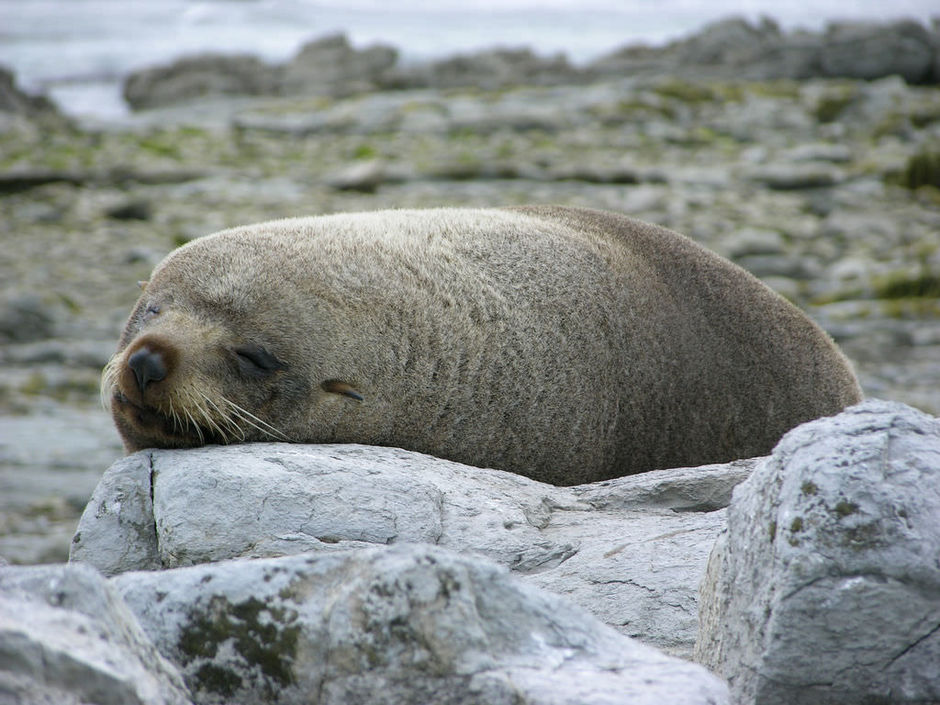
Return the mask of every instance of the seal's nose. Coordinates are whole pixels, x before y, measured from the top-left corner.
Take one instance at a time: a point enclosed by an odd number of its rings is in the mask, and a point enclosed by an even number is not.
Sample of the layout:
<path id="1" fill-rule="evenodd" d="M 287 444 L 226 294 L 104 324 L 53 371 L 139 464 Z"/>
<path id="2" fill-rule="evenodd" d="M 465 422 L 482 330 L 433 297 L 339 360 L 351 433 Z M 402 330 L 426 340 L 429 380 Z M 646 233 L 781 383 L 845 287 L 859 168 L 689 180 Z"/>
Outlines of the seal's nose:
<path id="1" fill-rule="evenodd" d="M 151 382 L 157 382 L 163 380 L 167 374 L 167 368 L 162 354 L 143 345 L 128 358 L 128 365 L 134 372 L 140 392 L 143 393 L 147 385 Z"/>

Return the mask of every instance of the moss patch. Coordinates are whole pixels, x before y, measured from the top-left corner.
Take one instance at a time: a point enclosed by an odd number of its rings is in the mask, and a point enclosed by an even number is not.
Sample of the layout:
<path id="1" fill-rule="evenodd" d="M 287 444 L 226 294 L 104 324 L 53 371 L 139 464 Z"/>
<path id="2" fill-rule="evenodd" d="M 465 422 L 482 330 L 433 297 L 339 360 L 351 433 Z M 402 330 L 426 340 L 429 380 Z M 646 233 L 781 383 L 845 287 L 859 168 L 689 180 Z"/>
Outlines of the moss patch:
<path id="1" fill-rule="evenodd" d="M 200 685 L 206 690 L 219 694 L 227 698 L 235 694 L 237 690 L 243 686 L 243 680 L 238 674 L 231 670 L 219 667 L 210 663 L 202 666 L 198 669 L 195 676 Z"/>
<path id="2" fill-rule="evenodd" d="M 834 509 L 837 515 L 841 518 L 848 516 L 857 512 L 859 508 L 857 504 L 842 500 L 836 505 Z"/>
<path id="3" fill-rule="evenodd" d="M 297 614 L 283 608 L 269 606 L 253 597 L 239 603 L 231 603 L 224 597 L 214 596 L 207 608 L 194 610 L 190 615 L 187 627 L 181 634 L 177 644 L 184 665 L 198 660 L 215 658 L 222 644 L 229 642 L 248 667 L 257 667 L 265 677 L 282 688 L 295 682 L 292 667 L 296 654 L 300 628 L 295 623 Z M 194 688 L 212 691 L 228 697 L 241 685 L 242 678 L 236 673 L 212 663 L 204 663 L 196 670 Z"/>
<path id="4" fill-rule="evenodd" d="M 930 298 L 940 298 L 940 275 L 925 271 L 916 276 L 910 277 L 897 276 L 880 280 L 875 282 L 875 297 L 881 299 L 898 299 L 915 297 Z"/>
<path id="5" fill-rule="evenodd" d="M 657 84 L 652 90 L 663 97 L 682 101 L 686 103 L 695 104 L 706 102 L 713 102 L 721 97 L 710 87 L 697 83 L 673 79 Z"/>
<path id="6" fill-rule="evenodd" d="M 836 121 L 840 118 L 847 107 L 853 103 L 856 97 L 856 92 L 854 87 L 839 92 L 828 94 L 820 98 L 815 107 L 814 115 L 819 122 L 824 123 L 831 123 Z"/>
<path id="7" fill-rule="evenodd" d="M 900 185 L 912 190 L 925 186 L 931 186 L 935 188 L 940 188 L 940 151 L 925 151 L 911 156 L 908 160 L 905 167 L 898 177 Z"/>

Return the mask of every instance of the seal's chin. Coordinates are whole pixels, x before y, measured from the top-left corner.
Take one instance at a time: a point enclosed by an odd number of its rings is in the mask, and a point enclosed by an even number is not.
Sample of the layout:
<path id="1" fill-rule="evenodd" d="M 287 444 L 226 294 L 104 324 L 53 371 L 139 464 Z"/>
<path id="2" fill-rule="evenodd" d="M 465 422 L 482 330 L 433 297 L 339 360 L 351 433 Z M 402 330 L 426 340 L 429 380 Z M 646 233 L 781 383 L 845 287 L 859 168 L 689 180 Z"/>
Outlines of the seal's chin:
<path id="1" fill-rule="evenodd" d="M 221 442 L 214 434 L 189 423 L 182 423 L 178 418 L 174 418 L 153 407 L 141 405 L 132 401 L 122 391 L 116 390 L 111 397 L 111 408 L 112 416 L 124 441 L 127 452 L 134 452 L 146 448 L 188 448 Z"/>

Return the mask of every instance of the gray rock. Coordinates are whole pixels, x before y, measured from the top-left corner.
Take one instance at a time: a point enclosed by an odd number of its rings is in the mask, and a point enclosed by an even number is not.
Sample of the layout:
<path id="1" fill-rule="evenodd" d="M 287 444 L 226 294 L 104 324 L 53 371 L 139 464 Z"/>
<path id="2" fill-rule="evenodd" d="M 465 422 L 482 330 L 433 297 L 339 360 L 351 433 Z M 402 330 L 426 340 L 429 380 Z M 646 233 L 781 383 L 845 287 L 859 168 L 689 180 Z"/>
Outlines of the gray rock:
<path id="1" fill-rule="evenodd" d="M 800 162 L 791 164 L 785 163 L 773 164 L 754 168 L 747 175 L 750 180 L 760 183 L 769 188 L 776 190 L 795 190 L 836 186 L 847 178 L 842 171 L 828 163 Z"/>
<path id="2" fill-rule="evenodd" d="M 603 57 L 591 64 L 589 68 L 603 75 L 615 74 L 674 75 L 723 79 L 740 79 L 763 80 L 783 78 L 801 79 L 818 74 L 818 52 L 821 40 L 818 34 L 801 32 L 785 35 L 773 20 L 763 16 L 758 24 L 738 17 L 732 17 L 708 24 L 697 32 L 659 48 L 629 46 Z"/>
<path id="3" fill-rule="evenodd" d="M 769 458 L 759 464 L 749 479 L 736 489 L 728 514 L 728 529 L 715 546 L 702 592 L 701 627 L 695 658 L 728 679 L 737 702 L 744 704 L 923 703 L 940 701 L 940 526 L 940 421 L 902 404 L 868 400 L 834 417 L 804 424 L 786 435 Z"/>
<path id="4" fill-rule="evenodd" d="M 907 20 L 886 24 L 864 23 L 836 23 L 828 27 L 820 54 L 820 64 L 823 76 L 872 79 L 898 74 L 910 83 L 921 83 L 931 77 L 934 58 L 934 49 L 929 31 L 917 22 Z"/>
<path id="5" fill-rule="evenodd" d="M 155 573 L 127 573 L 112 580 L 163 654 L 180 664 L 186 680 L 199 703 L 337 703 L 456 704 L 465 703 L 521 704 L 602 703 L 727 703 L 726 685 L 700 667 L 665 655 L 624 637 L 563 600 L 511 579 L 504 570 L 482 561 L 426 546 L 403 546 L 317 556 L 308 555 L 252 561 L 243 560 Z"/>
<path id="6" fill-rule="evenodd" d="M 823 267 L 817 259 L 811 256 L 797 254 L 763 255 L 753 254 L 755 255 L 742 255 L 735 258 L 735 262 L 756 276 L 761 277 L 783 277 L 798 280 L 815 280 L 823 274 Z"/>
<path id="7" fill-rule="evenodd" d="M 26 116 L 31 118 L 42 117 L 60 117 L 57 108 L 47 97 L 28 94 L 18 88 L 13 73 L 0 65 L 0 113 L 8 113 Z"/>
<path id="8" fill-rule="evenodd" d="M 554 487 L 501 471 L 475 468 L 397 449 L 349 445 L 253 444 L 177 451 L 145 451 L 119 461 L 104 476 L 80 522 L 71 553 L 72 560 L 90 562 L 107 575 L 133 570 L 183 566 L 238 557 L 261 557 L 397 543 L 429 543 L 483 556 L 507 566 L 529 581 L 570 597 L 608 623 L 674 654 L 689 655 L 695 638 L 698 587 L 712 543 L 724 523 L 723 511 L 735 483 L 742 481 L 753 461 L 656 472 L 577 487 Z"/>
<path id="9" fill-rule="evenodd" d="M 912 20 L 887 23 L 855 23 L 830 25 L 824 33 L 801 31 L 783 33 L 773 21 L 766 18 L 757 23 L 734 17 L 710 24 L 691 35 L 662 47 L 628 46 L 602 57 L 588 66 L 600 75 L 661 74 L 728 79 L 764 80 L 785 78 L 799 80 L 817 77 L 837 77 L 871 79 L 897 74 L 914 83 L 936 81 L 940 75 L 932 65 L 937 54 L 930 31 Z"/>
<path id="10" fill-rule="evenodd" d="M 151 491 L 152 466 L 150 454 L 137 452 L 114 463 L 100 480 L 86 508 L 72 541 L 69 556 L 70 561 L 91 564 L 107 576 L 134 569 L 157 569 L 161 567 L 158 552 Z"/>
<path id="11" fill-rule="evenodd" d="M 387 166 L 383 160 L 373 159 L 353 163 L 325 176 L 324 181 L 332 187 L 338 190 L 349 190 L 367 193 L 374 193 L 378 187 L 387 181 Z"/>
<path id="12" fill-rule="evenodd" d="M 684 65 L 710 65 L 739 66 L 749 64 L 758 59 L 768 50 L 769 46 L 778 44 L 781 36 L 779 26 L 771 19 L 764 17 L 760 24 L 753 24 L 744 19 L 734 17 L 708 24 L 685 40 L 678 43 L 676 47 L 679 62 Z"/>
<path id="13" fill-rule="evenodd" d="M 571 82 L 585 77 L 586 73 L 571 66 L 564 54 L 559 53 L 549 57 L 543 57 L 535 54 L 529 49 L 492 49 L 471 54 L 454 56 L 422 67 L 416 67 L 402 77 L 403 83 L 413 87 L 428 87 L 443 89 L 469 86 L 492 90 L 509 86 L 556 85 Z"/>
<path id="14" fill-rule="evenodd" d="M 781 155 L 782 161 L 801 162 L 820 162 L 843 163 L 851 162 L 853 157 L 851 148 L 843 144 L 825 143 L 806 143 L 788 150 Z"/>
<path id="15" fill-rule="evenodd" d="M 148 221 L 153 218 L 153 204 L 150 200 L 135 198 L 118 203 L 106 209 L 105 213 L 107 217 L 119 220 L 135 220 Z"/>
<path id="16" fill-rule="evenodd" d="M 31 293 L 24 293 L 0 301 L 0 342 L 9 343 L 9 342 L 20 343 L 47 339 L 55 334 L 58 322 L 62 315 L 62 307 L 37 294 Z"/>
<path id="17" fill-rule="evenodd" d="M 133 110 L 139 110 L 225 95 L 270 95 L 276 92 L 280 76 L 279 69 L 266 64 L 254 56 L 241 55 L 205 54 L 181 58 L 169 65 L 132 72 L 125 80 L 123 87 L 123 97 Z"/>
<path id="18" fill-rule="evenodd" d="M 40 567 L 0 567 L 0 700 L 11 705 L 72 705 L 183 705 L 190 702 L 180 673 L 160 655 L 111 586 L 90 566 L 44 566 Z"/>
<path id="19" fill-rule="evenodd" d="M 388 82 L 387 78 L 397 61 L 398 55 L 397 50 L 391 47 L 379 45 L 360 50 L 353 49 L 344 34 L 335 34 L 315 40 L 304 45 L 293 59 L 284 65 L 280 83 L 280 93 L 287 95 L 320 95 L 343 96 L 374 90 Z"/>
<path id="20" fill-rule="evenodd" d="M 780 255 L 786 252 L 786 244 L 780 231 L 763 228 L 745 227 L 730 233 L 722 239 L 720 249 L 721 253 L 733 259 L 751 255 Z"/>

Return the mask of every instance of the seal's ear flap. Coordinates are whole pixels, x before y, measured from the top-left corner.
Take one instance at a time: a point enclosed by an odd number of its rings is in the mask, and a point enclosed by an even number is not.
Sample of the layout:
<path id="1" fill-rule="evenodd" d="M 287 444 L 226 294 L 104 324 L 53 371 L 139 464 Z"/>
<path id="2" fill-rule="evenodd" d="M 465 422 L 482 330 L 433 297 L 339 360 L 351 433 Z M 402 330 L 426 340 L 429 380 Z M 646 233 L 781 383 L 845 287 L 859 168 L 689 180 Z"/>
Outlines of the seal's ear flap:
<path id="1" fill-rule="evenodd" d="M 353 386 L 346 382 L 340 380 L 330 379 L 322 382 L 320 386 L 323 390 L 331 393 L 340 394 L 349 397 L 358 401 L 363 401 L 363 396 Z"/>

